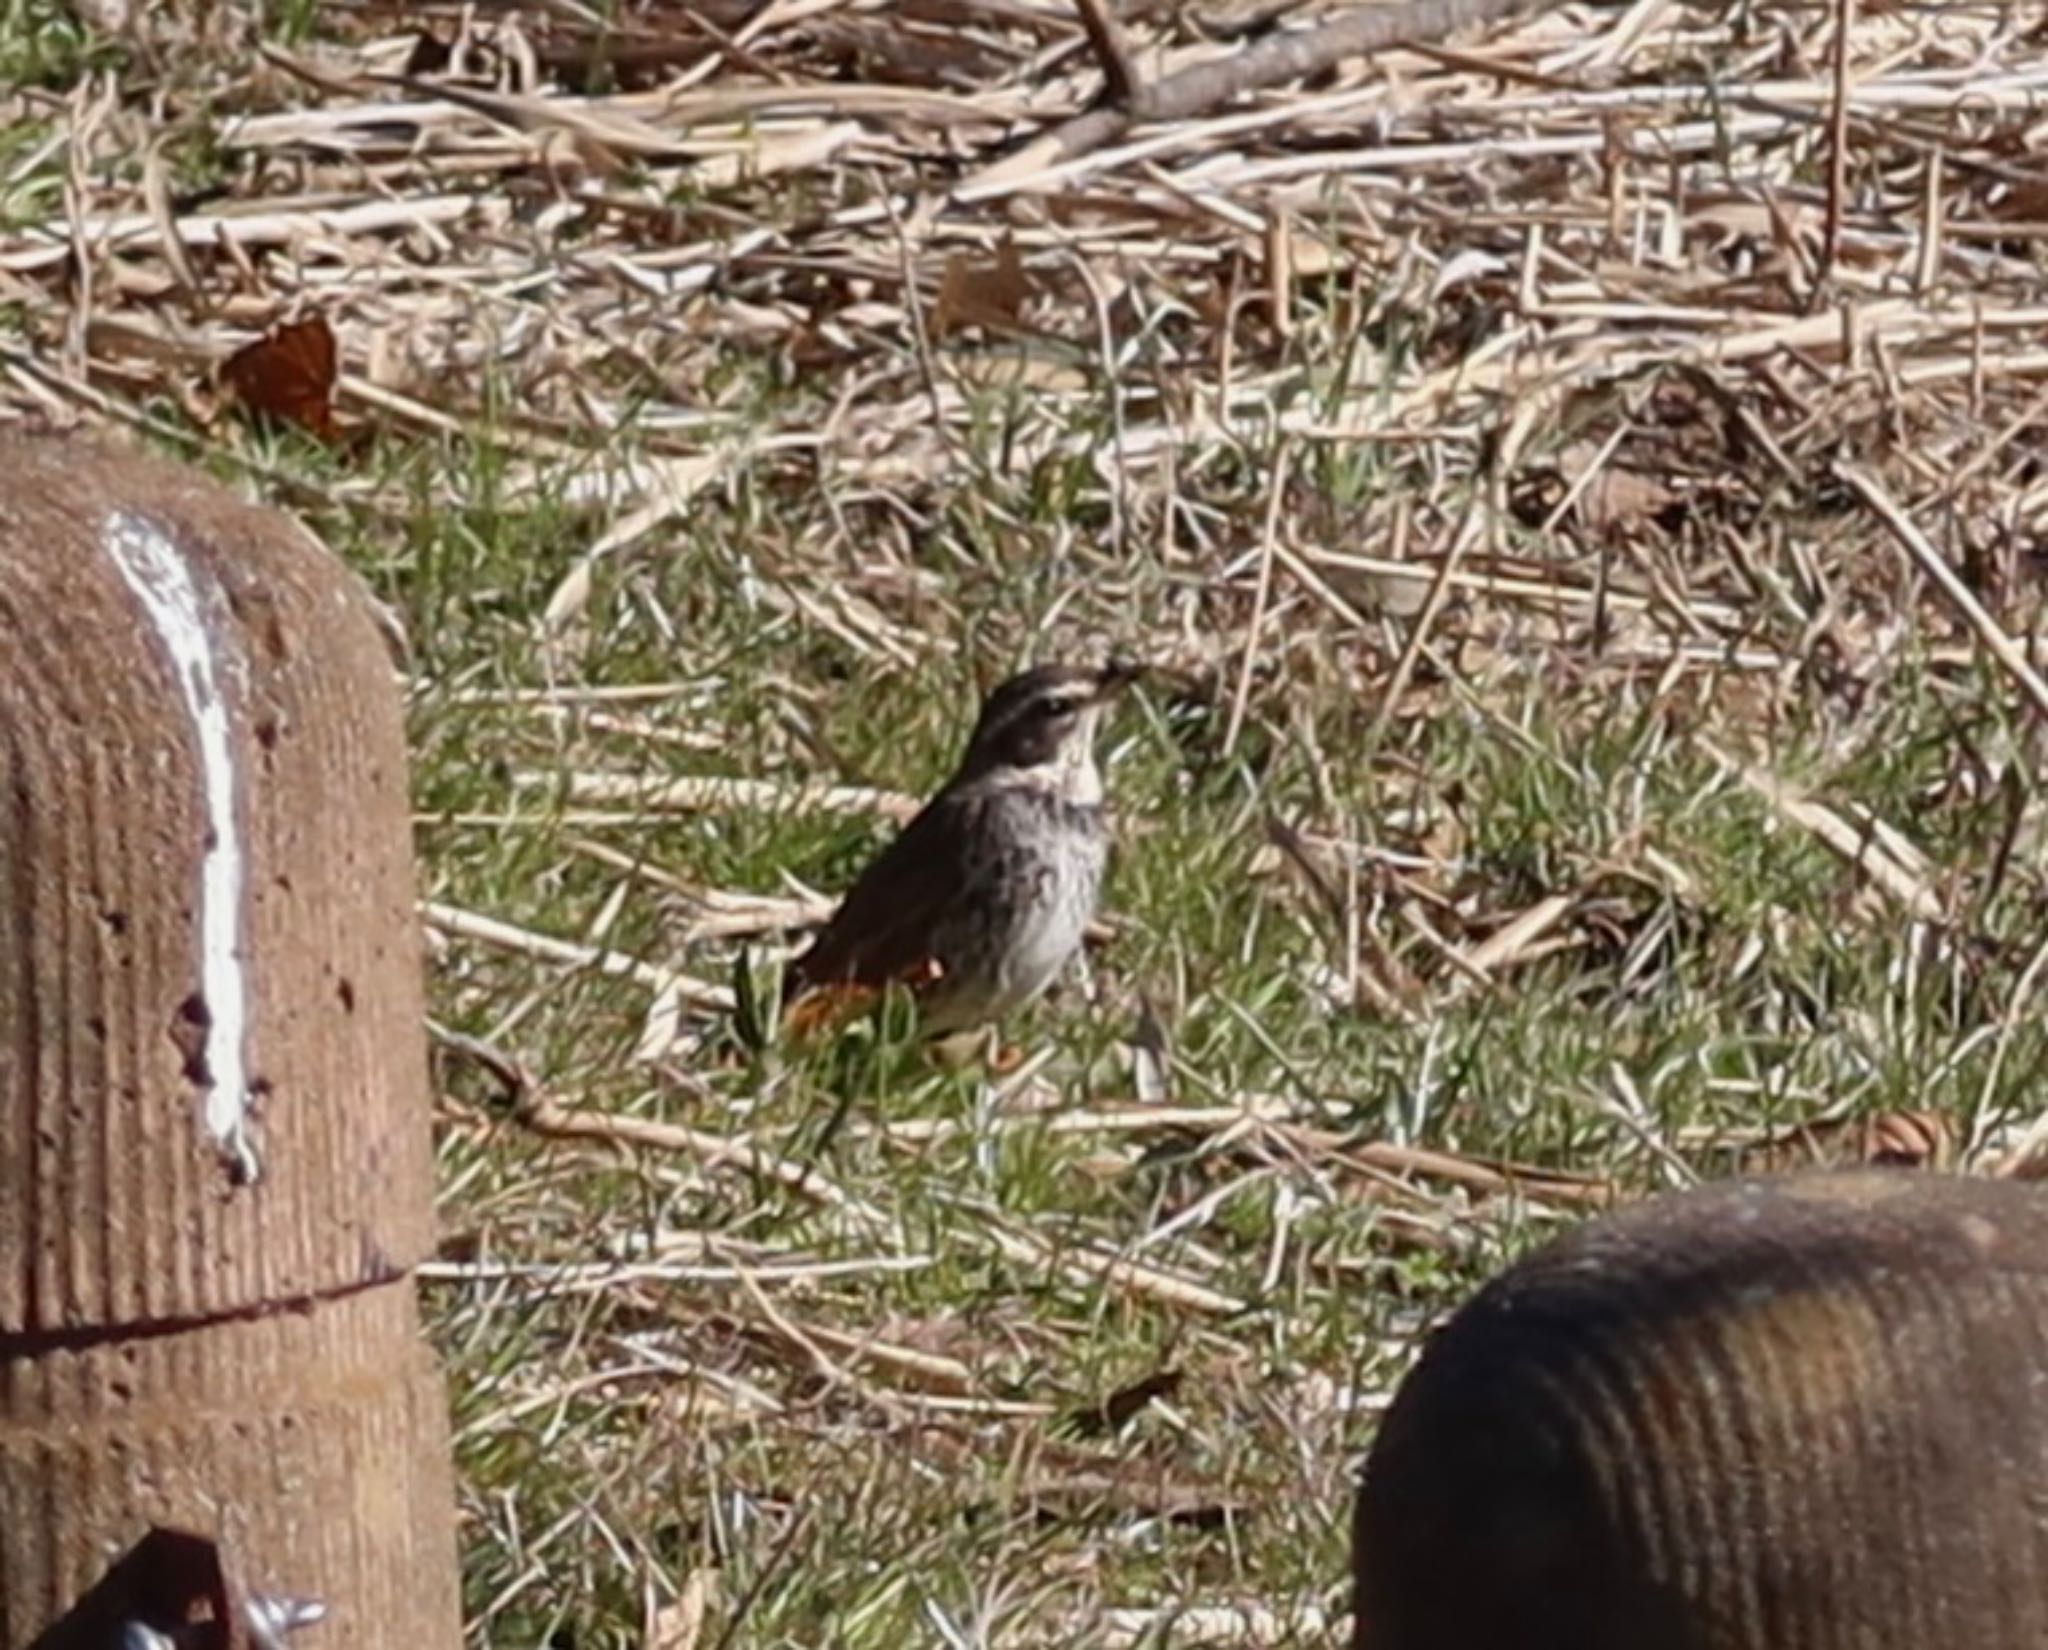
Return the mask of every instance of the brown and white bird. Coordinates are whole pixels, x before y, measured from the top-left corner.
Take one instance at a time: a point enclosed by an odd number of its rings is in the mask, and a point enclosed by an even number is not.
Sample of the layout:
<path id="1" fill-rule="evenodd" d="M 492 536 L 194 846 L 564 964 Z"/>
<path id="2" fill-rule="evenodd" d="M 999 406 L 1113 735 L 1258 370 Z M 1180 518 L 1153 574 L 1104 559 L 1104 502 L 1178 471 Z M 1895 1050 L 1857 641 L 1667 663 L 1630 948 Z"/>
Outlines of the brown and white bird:
<path id="1" fill-rule="evenodd" d="M 866 867 L 814 943 L 791 963 L 784 988 L 794 1027 L 806 1022 L 806 1000 L 866 995 L 896 981 L 917 995 L 921 1031 L 938 1038 L 990 1024 L 1038 997 L 1073 957 L 1096 908 L 1110 837 L 1094 750 L 1095 731 L 1108 700 L 1139 674 L 1136 666 L 1114 662 L 1102 667 L 1042 665 L 1008 679 L 987 696 L 958 769 L 893 841 Z"/>

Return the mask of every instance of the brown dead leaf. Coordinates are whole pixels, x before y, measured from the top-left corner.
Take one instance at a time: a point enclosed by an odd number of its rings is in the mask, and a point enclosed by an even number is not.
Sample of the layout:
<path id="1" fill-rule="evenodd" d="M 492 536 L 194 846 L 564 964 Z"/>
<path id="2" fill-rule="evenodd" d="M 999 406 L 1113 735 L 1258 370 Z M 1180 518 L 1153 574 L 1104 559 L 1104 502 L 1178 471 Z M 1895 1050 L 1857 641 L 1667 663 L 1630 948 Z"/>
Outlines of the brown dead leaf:
<path id="1" fill-rule="evenodd" d="M 1803 1124 L 1738 1148 L 1739 1164 L 1745 1172 L 1781 1173 L 1805 1168 L 1867 1166 L 1945 1171 L 1953 1166 L 1955 1155 L 1954 1131 L 1947 1119 L 1934 1112 L 1919 1110 L 1882 1113 L 1868 1118 L 1835 1119 Z"/>
<path id="2" fill-rule="evenodd" d="M 2038 222 L 2048 217 L 2048 179 L 2018 177 L 1987 198 L 1988 216 L 2008 222 Z"/>
<path id="3" fill-rule="evenodd" d="M 1953 1166 L 1955 1151 L 1954 1131 L 1946 1118 L 1928 1110 L 1885 1113 L 1864 1122 L 1858 1140 L 1859 1160 L 1867 1164 L 1945 1170 Z"/>
<path id="4" fill-rule="evenodd" d="M 1559 466 L 1567 487 L 1579 486 L 1572 508 L 1577 520 L 1590 531 L 1601 534 L 1627 530 L 1654 519 L 1679 501 L 1679 495 L 1654 475 L 1617 463 L 1611 453 L 1601 462 L 1603 444 L 1588 442 L 1575 445 L 1560 456 Z M 1597 463 L 1600 468 L 1578 485 L 1590 465 Z"/>
<path id="5" fill-rule="evenodd" d="M 243 406 L 258 417 L 297 425 L 330 444 L 339 444 L 342 434 L 334 418 L 332 398 L 339 373 L 336 339 L 325 317 L 316 312 L 300 320 L 277 327 L 233 354 L 221 368 L 221 380 Z"/>
<path id="6" fill-rule="evenodd" d="M 930 334 L 934 340 L 965 327 L 978 325 L 1006 331 L 1016 329 L 1025 304 L 1035 295 L 1036 285 L 1025 270 L 1013 237 L 1006 237 L 997 247 L 993 258 L 978 258 L 962 251 L 947 258 L 939 294 L 927 320 Z"/>

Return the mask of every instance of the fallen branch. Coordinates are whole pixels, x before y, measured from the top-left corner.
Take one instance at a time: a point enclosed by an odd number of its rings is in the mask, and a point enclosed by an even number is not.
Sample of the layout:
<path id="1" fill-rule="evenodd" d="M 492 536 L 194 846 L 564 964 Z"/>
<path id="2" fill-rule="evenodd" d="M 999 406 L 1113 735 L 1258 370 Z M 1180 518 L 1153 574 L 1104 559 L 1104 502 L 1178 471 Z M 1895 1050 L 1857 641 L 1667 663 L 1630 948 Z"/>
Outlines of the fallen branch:
<path id="1" fill-rule="evenodd" d="M 1117 140 L 1135 124 L 1167 122 L 1205 115 L 1241 94 L 1313 76 L 1349 58 L 1368 55 L 1402 43 L 1437 41 L 1463 30 L 1556 4 L 1558 0 L 1406 0 L 1405 4 L 1379 6 L 1343 14 L 1316 27 L 1274 34 L 1231 56 L 1200 62 L 1147 86 L 1141 82 L 1120 96 L 1115 85 L 1120 48 L 1099 40 L 1089 6 L 1081 7 L 1091 40 L 1110 77 L 1112 102 L 1074 117 L 967 180 L 957 193 L 971 195 L 1006 185 Z"/>
<path id="2" fill-rule="evenodd" d="M 1085 32 L 1105 74 L 1105 88 L 1109 99 L 1118 106 L 1127 108 L 1142 95 L 1142 83 L 1110 8 L 1110 0 L 1075 0 Z"/>
<path id="3" fill-rule="evenodd" d="M 679 1002 L 720 1013 L 731 1013 L 735 1004 L 731 990 L 606 948 L 585 945 L 529 930 L 493 917 L 443 903 L 423 902 L 419 910 L 425 923 L 441 933 L 565 967 L 593 969 L 608 976 L 627 979 L 658 994 L 672 994 Z"/>

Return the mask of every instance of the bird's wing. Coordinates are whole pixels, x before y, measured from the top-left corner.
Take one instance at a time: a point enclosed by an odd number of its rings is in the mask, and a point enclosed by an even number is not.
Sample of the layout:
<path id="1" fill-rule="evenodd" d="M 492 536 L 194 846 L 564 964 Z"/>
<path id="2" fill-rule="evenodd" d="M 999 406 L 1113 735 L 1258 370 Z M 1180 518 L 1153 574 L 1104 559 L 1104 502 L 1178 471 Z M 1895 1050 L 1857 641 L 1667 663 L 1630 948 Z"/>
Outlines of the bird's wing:
<path id="1" fill-rule="evenodd" d="M 968 855 L 979 823 L 980 800 L 969 794 L 943 792 L 932 800 L 863 871 L 812 945 L 789 965 L 789 993 L 826 985 L 882 985 L 894 980 L 912 982 L 929 961 L 933 930 L 969 879 Z"/>

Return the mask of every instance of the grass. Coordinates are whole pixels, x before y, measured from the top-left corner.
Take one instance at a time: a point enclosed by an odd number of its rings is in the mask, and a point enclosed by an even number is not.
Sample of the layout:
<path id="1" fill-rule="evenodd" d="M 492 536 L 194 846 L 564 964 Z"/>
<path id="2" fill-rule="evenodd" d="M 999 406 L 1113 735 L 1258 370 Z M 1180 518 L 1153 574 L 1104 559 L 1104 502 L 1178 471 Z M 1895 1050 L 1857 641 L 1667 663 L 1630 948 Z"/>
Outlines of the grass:
<path id="1" fill-rule="evenodd" d="M 1170 1032 L 1172 1097 L 1195 1106 L 1266 1094 L 1332 1130 L 1605 1175 L 1635 1194 L 1673 1172 L 1647 1141 L 1789 1129 L 1825 1112 L 1935 1111 L 1967 1139 L 2026 1115 L 2041 1039 L 2026 1025 L 1995 1072 L 1997 1013 L 2041 896 L 2025 879 L 1994 898 L 1977 932 L 2006 935 L 2001 963 L 1912 938 L 1836 856 L 1781 823 L 1672 725 L 1716 733 L 1727 719 L 1647 683 L 1557 688 L 1578 659 L 1540 653 L 1376 738 L 1371 705 L 1305 624 L 1274 644 L 1308 656 L 1261 686 L 1251 735 L 1225 755 L 1216 697 L 1143 693 L 1107 744 L 1126 834 L 1108 899 L 1119 933 L 1093 967 L 1094 1001 L 1070 987 L 1011 1032 L 1048 1062 L 1021 1117 L 977 1072 L 943 1072 L 871 1027 L 808 1059 L 744 1060 L 719 1037 L 649 1075 L 630 1061 L 646 1003 L 598 981 L 458 955 L 438 977 L 445 1014 L 510 1046 L 565 1099 L 761 1140 L 801 1161 L 828 1113 L 849 1116 L 819 1171 L 884 1214 L 880 1230 L 854 1228 L 771 1186 L 707 1182 L 686 1166 L 559 1159 L 474 1114 L 444 1148 L 465 1252 L 574 1260 L 681 1241 L 719 1253 L 917 1263 L 793 1291 L 774 1307 L 739 1286 L 641 1288 L 575 1301 L 439 1296 L 458 1374 L 474 1607 L 490 1643 L 633 1641 L 643 1589 L 716 1568 L 746 1644 L 1097 1641 L 1113 1611 L 1232 1599 L 1338 1608 L 1345 1470 L 1418 1325 L 1531 1237 L 1523 1208 L 1424 1201 L 1450 1252 L 1393 1239 L 1371 1188 L 1252 1133 L 1169 1131 L 1130 1147 L 1052 1131 L 1049 1120 L 1133 1095 L 1132 1040 L 1147 1009 Z M 671 744 L 584 735 L 525 709 L 454 712 L 429 688 L 414 703 L 431 896 L 650 957 L 674 955 L 675 916 L 659 893 L 575 852 L 581 830 L 552 797 L 493 781 L 506 768 L 835 777 L 922 790 L 939 778 L 972 710 L 957 650 L 1024 657 L 1030 618 L 1007 626 L 983 566 L 942 568 L 958 612 L 924 631 L 930 666 L 880 670 L 805 624 L 762 624 L 725 511 L 710 511 L 646 573 L 622 568 L 594 594 L 580 683 L 666 685 L 640 712 Z M 1407 851 L 1449 829 L 1461 847 L 1413 889 L 1378 886 L 1368 858 L 1341 896 L 1410 970 L 1444 987 L 1441 960 L 1390 917 L 1418 906 L 1452 934 L 1566 887 L 1586 890 L 1581 943 L 1404 1026 L 1348 995 L 1330 912 L 1274 859 L 1261 824 L 1271 812 L 1374 851 Z M 1771 739 L 1774 764 L 1904 827 L 1944 865 L 1982 866 L 2002 827 L 1996 794 L 1941 794 L 1953 753 L 1999 719 L 1997 683 L 1903 658 L 1846 762 L 1832 705 L 1817 696 Z M 602 840 L 651 872 L 724 890 L 843 885 L 883 830 L 781 809 L 608 828 Z M 439 680 L 540 684 L 529 649 L 536 603 L 562 565 L 511 523 L 496 535 L 455 532 L 435 587 L 486 592 L 502 612 L 454 641 Z M 984 1225 L 1119 1252 L 1170 1226 L 1178 1237 L 1152 1251 L 1247 1304 L 1215 1321 L 992 1253 Z M 869 1337 L 958 1359 L 978 1393 L 1023 1415 L 938 1419 L 846 1350 Z M 1141 569 L 1134 603 L 1065 609 L 1073 645 L 1164 630 L 1174 579 Z M 1058 1422 L 1163 1369 L 1180 1377 L 1173 1397 L 1112 1435 L 1076 1441 Z M 1008 513 L 1016 537 L 1059 539 L 1072 498 L 946 498 L 935 512 Z M 961 1126 L 937 1144 L 890 1145 L 887 1125 L 939 1118 Z M 435 821 L 464 808 L 513 811 L 515 827 Z M 1168 1487 L 1212 1502 L 1183 1521 L 1160 1515 Z M 729 947 L 685 953 L 705 978 L 729 977 Z M 1073 1500 L 1044 1486 L 1087 1474 L 1101 1487 Z M 768 532 L 802 536 L 788 502 Z M 735 500 L 747 537 L 764 518 Z"/>
<path id="2" fill-rule="evenodd" d="M 1159 665 L 1103 743 L 1120 822 L 1108 944 L 1006 1034 L 1027 1056 L 1021 1078 L 932 1062 L 890 1013 L 812 1051 L 751 1048 L 723 1015 L 665 1004 L 647 984 L 441 934 L 431 964 L 436 1023 L 501 1049 L 567 1114 L 676 1126 L 678 1150 L 626 1150 L 529 1128 L 488 1073 L 449 1047 L 437 1061 L 444 1253 L 424 1296 L 451 1377 L 471 1639 L 489 1645 L 716 1647 L 1340 1642 L 1349 1474 L 1422 1331 L 1510 1257 L 1605 1197 L 1868 1146 L 1855 1124 L 1923 1112 L 1962 1162 L 1988 1165 L 2038 1110 L 2036 735 L 2013 686 L 1830 477 L 1844 453 L 1879 471 L 2021 638 L 2034 631 L 2031 384 L 2013 335 L 1901 330 L 1853 360 L 1825 340 L 1744 356 L 1751 331 L 1800 319 L 1813 235 L 1709 226 L 1667 258 L 1609 241 L 1599 156 L 1517 158 L 1456 65 L 1417 66 L 1470 157 L 1360 183 L 1334 167 L 1295 215 L 1339 253 L 1339 271 L 1221 325 L 1232 282 L 1263 303 L 1249 243 L 1141 197 L 1128 169 L 1088 181 L 1170 251 L 1033 241 L 1032 326 L 930 327 L 946 242 L 908 244 L 856 214 L 929 161 L 930 143 L 725 188 L 665 162 L 605 182 L 674 219 L 569 212 L 545 168 L 461 174 L 518 213 L 377 245 L 354 320 L 417 367 L 404 392 L 454 428 L 393 414 L 360 451 L 196 421 L 174 395 L 131 395 L 110 354 L 67 391 L 151 415 L 155 439 L 302 513 L 404 620 L 423 896 L 719 986 L 768 978 L 789 942 L 772 899 L 842 887 L 889 829 L 881 814 L 805 805 L 813 780 L 923 794 L 957 753 L 981 683 L 1028 657 L 1138 653 Z M 2035 243 L 1957 240 L 1934 296 L 1906 285 L 1925 132 L 1861 126 L 1850 228 L 1894 263 L 1843 261 L 1839 305 L 2039 303 Z M 1800 124 L 1680 160 L 1694 186 L 1811 208 L 1826 157 Z M 0 9 L 0 77 L 64 90 L 105 53 L 53 10 Z M 1756 46 L 1736 8 L 1639 47 L 1627 85 L 1684 80 L 1701 53 L 1741 81 Z M 582 775 L 768 780 L 784 801 L 666 809 L 575 800 Z M 1928 917 L 1769 790 L 1772 778 L 1851 823 L 1902 832 Z M 633 466 L 722 454 L 704 490 L 614 553 L 588 558 L 637 500 Z M 0 226 L 61 212 L 62 164 L 0 137 Z M 1953 222 L 1998 210 L 1964 160 L 2003 142 L 2008 116 L 1948 109 Z M 20 275 L 21 351 L 54 362 L 67 299 L 56 271 Z M 699 235 L 731 255 L 703 296 L 651 295 L 664 250 Z M 318 240 L 259 257 L 267 283 L 339 305 Z M 1528 1172 L 1504 1192 L 1370 1154 L 1403 1145 Z M 232 186 L 262 193 L 261 157 L 225 142 L 201 148 Z M 810 1173 L 794 1186 L 760 1158 L 712 1161 L 705 1140 L 739 1140 Z M 967 246 L 1060 220 L 992 206 Z M 1252 156 L 1360 141 L 1312 120 Z M 314 15 L 313 40 L 368 51 L 360 18 Z M 1486 945 L 1555 898 L 1558 913 L 1488 962 Z M 196 73 L 195 101 L 254 71 L 239 58 Z M 1862 52 L 1896 67 L 1896 19 L 1873 19 Z M 1647 165 L 1621 180 L 1652 210 L 1667 174 Z M 899 307 L 903 259 L 925 278 L 920 318 Z M 794 32 L 756 43 L 771 58 L 823 48 Z M 1265 207 L 1260 186 L 1222 183 L 1216 200 Z M 442 267 L 487 269 L 448 304 Z M 1419 631 L 1431 579 L 1458 574 Z M 763 224 L 775 255 L 731 250 Z"/>

